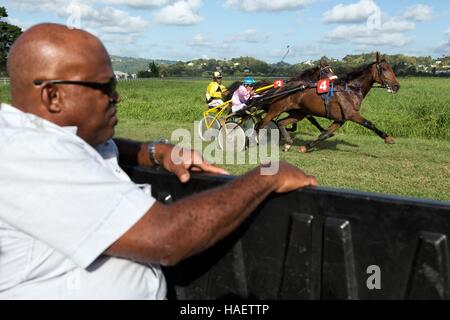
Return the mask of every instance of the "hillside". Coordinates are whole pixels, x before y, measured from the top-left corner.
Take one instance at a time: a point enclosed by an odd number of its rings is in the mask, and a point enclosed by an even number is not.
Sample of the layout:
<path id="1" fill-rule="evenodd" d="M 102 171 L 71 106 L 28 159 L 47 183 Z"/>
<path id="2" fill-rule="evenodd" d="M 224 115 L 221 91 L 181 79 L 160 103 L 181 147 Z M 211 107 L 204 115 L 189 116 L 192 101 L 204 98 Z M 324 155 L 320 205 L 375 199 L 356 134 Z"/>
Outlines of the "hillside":
<path id="1" fill-rule="evenodd" d="M 141 71 L 138 77 L 150 77 L 154 76 L 169 77 L 209 77 L 212 72 L 218 70 L 222 71 L 225 76 L 235 76 L 240 77 L 244 75 L 263 76 L 292 76 L 305 69 L 319 64 L 319 60 L 313 61 L 312 60 L 291 64 L 284 62 L 280 62 L 272 64 L 250 57 L 243 57 L 220 60 L 221 59 L 198 59 L 190 61 L 180 61 L 156 60 L 115 56 L 111 56 L 114 70 L 125 72 L 129 74 L 137 74 Z M 434 60 L 431 56 L 421 57 L 417 57 L 398 54 L 385 56 L 389 61 L 399 76 L 406 76 L 410 75 L 419 76 L 450 76 L 450 56 L 442 57 Z M 356 55 L 348 55 L 339 60 L 325 56 L 320 59 L 329 62 L 337 74 L 342 74 L 350 71 L 362 64 L 373 62 L 375 57 L 375 52 Z M 154 68 L 153 73 L 143 72 Z M 153 62 L 155 63 L 151 68 L 150 64 Z"/>
<path id="2" fill-rule="evenodd" d="M 137 74 L 139 71 L 147 69 L 149 64 L 153 61 L 157 64 L 161 65 L 164 64 L 170 65 L 175 63 L 174 61 L 164 60 L 156 60 L 140 58 L 124 57 L 116 56 L 112 55 L 111 58 L 113 66 L 114 71 L 119 71 L 131 74 Z"/>

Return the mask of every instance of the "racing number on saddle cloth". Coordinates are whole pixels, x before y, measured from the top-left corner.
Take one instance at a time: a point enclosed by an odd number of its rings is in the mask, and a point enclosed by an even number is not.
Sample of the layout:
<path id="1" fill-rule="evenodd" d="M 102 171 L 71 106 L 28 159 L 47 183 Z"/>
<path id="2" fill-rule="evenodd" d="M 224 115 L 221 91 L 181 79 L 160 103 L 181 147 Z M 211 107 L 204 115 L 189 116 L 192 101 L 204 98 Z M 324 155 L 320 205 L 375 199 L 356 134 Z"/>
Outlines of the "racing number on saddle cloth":
<path id="1" fill-rule="evenodd" d="M 273 88 L 276 88 L 274 89 L 282 87 L 284 84 L 284 80 L 276 80 L 273 85 Z"/>
<path id="2" fill-rule="evenodd" d="M 320 94 L 324 94 L 329 92 L 330 88 L 330 80 L 328 79 L 321 79 L 323 80 L 319 80 L 317 84 L 317 93 Z"/>

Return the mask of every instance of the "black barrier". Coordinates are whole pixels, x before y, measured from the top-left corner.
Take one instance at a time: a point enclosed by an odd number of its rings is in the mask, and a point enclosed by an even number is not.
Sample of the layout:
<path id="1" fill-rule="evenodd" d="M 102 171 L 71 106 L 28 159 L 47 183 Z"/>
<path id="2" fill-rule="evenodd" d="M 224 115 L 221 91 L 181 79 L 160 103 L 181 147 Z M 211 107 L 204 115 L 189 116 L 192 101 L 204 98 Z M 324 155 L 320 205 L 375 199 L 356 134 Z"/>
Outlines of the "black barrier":
<path id="1" fill-rule="evenodd" d="M 238 230 L 212 248 L 173 267 L 165 269 L 170 291 L 169 298 L 174 299 L 450 299 L 449 254 L 447 235 L 450 231 L 450 203 L 402 198 L 368 193 L 354 192 L 319 187 L 296 191 L 289 194 L 270 196 Z M 191 194 L 223 184 L 230 178 L 204 175 L 194 175 L 188 184 L 182 186 L 174 176 L 158 170 L 134 167 L 126 169 L 136 183 L 151 183 L 153 195 L 161 201 L 169 203 Z M 217 206 L 226 201 L 233 201 L 224 194 Z"/>

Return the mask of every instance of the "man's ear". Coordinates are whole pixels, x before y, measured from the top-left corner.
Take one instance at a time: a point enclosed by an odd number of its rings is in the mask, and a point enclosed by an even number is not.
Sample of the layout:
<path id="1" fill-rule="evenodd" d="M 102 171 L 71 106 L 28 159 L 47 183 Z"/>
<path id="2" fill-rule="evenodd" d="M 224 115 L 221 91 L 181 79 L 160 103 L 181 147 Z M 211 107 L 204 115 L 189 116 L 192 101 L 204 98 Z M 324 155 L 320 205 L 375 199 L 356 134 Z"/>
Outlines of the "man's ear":
<path id="1" fill-rule="evenodd" d="M 51 113 L 57 113 L 61 112 L 62 108 L 61 107 L 61 95 L 59 90 L 57 86 L 53 84 L 49 84 L 47 83 L 42 87 L 41 92 L 41 99 L 42 103 L 46 106 L 47 110 Z"/>

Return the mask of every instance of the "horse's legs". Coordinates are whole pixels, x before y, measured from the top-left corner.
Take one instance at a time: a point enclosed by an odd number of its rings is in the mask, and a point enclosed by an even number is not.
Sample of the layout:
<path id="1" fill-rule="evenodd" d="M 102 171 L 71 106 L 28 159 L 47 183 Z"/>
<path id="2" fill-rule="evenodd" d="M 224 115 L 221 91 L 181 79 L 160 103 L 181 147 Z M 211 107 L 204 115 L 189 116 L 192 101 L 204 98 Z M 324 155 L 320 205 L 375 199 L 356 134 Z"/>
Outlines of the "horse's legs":
<path id="1" fill-rule="evenodd" d="M 296 112 L 296 110 L 291 110 L 288 112 L 289 116 L 277 122 L 279 128 L 284 138 L 289 144 L 293 143 L 292 139 L 287 131 L 286 126 L 290 125 L 291 124 L 296 124 L 297 122 L 302 120 L 307 115 L 301 112 Z"/>
<path id="2" fill-rule="evenodd" d="M 349 119 L 350 120 L 363 126 L 368 129 L 372 130 L 388 144 L 393 144 L 395 143 L 392 137 L 385 132 L 384 132 L 380 130 L 372 123 L 363 117 L 358 113 L 354 112 Z"/>
<path id="3" fill-rule="evenodd" d="M 283 151 L 285 152 L 289 150 L 293 143 L 293 141 L 286 129 L 285 126 L 294 123 L 294 124 L 303 119 L 306 115 L 301 113 L 295 113 L 297 114 L 290 113 L 290 116 L 278 122 L 278 125 L 281 132 L 286 142 L 283 147 Z"/>
<path id="4" fill-rule="evenodd" d="M 262 120 L 258 123 L 256 127 L 258 131 L 261 129 L 265 128 L 269 122 L 275 118 L 279 113 L 280 112 L 273 112 L 270 108 Z"/>
<path id="5" fill-rule="evenodd" d="M 284 141 L 285 140 L 288 144 L 292 144 L 293 142 L 292 138 L 291 137 L 287 131 L 285 127 L 282 123 L 286 121 L 281 121 L 279 122 L 278 123 L 279 129 L 282 135 Z M 295 121 L 297 120 L 293 119 L 292 118 L 293 122 L 297 122 Z M 291 123 L 293 123 L 292 122 L 285 124 L 287 125 Z"/>
<path id="6" fill-rule="evenodd" d="M 306 118 L 309 122 L 315 126 L 320 132 L 324 132 L 327 130 L 325 129 L 324 129 L 312 115 L 307 115 Z"/>
<path id="7" fill-rule="evenodd" d="M 333 136 L 335 131 L 341 127 L 345 122 L 345 120 L 335 120 L 328 128 L 325 132 L 324 132 L 314 141 L 309 143 L 304 146 L 301 146 L 299 149 L 300 152 L 305 153 L 309 151 L 312 148 L 321 142 Z"/>

